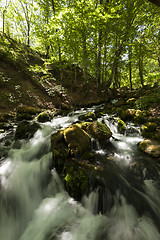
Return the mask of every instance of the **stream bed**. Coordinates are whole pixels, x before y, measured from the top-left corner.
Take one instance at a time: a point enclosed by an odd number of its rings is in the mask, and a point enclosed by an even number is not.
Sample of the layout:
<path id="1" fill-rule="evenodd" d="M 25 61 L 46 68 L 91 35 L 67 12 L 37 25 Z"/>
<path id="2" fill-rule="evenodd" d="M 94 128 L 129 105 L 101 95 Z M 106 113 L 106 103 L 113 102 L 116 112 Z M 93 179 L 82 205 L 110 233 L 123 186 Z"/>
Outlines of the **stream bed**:
<path id="1" fill-rule="evenodd" d="M 5 136 L 1 135 L 0 139 L 1 149 L 5 153 L 1 159 L 0 170 L 0 239 L 3 240 L 153 240 L 160 240 L 160 169 L 158 164 L 155 160 L 139 151 L 137 144 L 142 140 L 137 127 L 130 123 L 127 126 L 125 134 L 120 134 L 117 129 L 117 125 L 114 117 L 107 115 L 103 116 L 101 120 L 110 128 L 113 134 L 107 149 L 103 149 L 97 140 L 92 150 L 96 155 L 97 166 L 103 163 L 103 167 L 106 167 L 106 174 L 103 178 L 110 182 L 101 195 L 99 188 L 95 189 L 82 197 L 81 202 L 76 201 L 68 195 L 64 188 L 63 184 L 55 169 L 50 170 L 52 158 L 50 138 L 51 134 L 62 128 L 66 128 L 71 124 L 78 121 L 78 117 L 90 111 L 94 111 L 95 108 L 77 110 L 64 117 L 59 116 L 55 117 L 52 121 L 41 124 L 42 129 L 37 131 L 32 139 L 27 141 L 22 140 L 19 145 L 15 143 L 12 132 Z M 99 212 L 99 206 L 100 198 L 103 198 L 101 210 Z"/>

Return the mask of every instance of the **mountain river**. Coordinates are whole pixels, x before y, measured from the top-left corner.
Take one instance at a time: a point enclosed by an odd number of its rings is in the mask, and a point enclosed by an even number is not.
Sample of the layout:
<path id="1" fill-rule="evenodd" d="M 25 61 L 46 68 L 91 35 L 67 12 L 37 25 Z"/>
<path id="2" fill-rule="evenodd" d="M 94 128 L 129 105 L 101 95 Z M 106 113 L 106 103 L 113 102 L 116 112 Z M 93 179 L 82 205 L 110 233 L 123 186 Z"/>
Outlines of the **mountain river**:
<path id="1" fill-rule="evenodd" d="M 109 126 L 113 134 L 110 143 L 109 149 L 103 149 L 97 141 L 92 151 L 96 153 L 97 165 L 100 158 L 106 168 L 108 162 L 115 165 L 110 184 L 115 189 L 112 191 L 108 188 L 103 196 L 104 211 L 98 211 L 98 203 L 100 196 L 97 189 L 95 189 L 84 197 L 80 203 L 71 198 L 65 190 L 62 182 L 55 169 L 50 170 L 52 159 L 50 138 L 51 134 L 59 129 L 64 128 L 77 121 L 79 116 L 90 111 L 94 111 L 96 107 L 91 108 L 78 110 L 64 117 L 59 116 L 55 117 L 52 121 L 41 124 L 42 129 L 37 131 L 32 139 L 27 141 L 23 140 L 16 144 L 12 132 L 0 135 L 0 151 L 3 152 L 0 162 L 0 240 L 160 240 L 160 167 L 156 161 L 150 157 L 140 152 L 137 145 L 142 139 L 139 133 L 139 129 L 130 123 L 127 126 L 126 132 L 123 134 L 118 133 L 115 118 L 107 115 L 103 116 L 101 120 Z"/>

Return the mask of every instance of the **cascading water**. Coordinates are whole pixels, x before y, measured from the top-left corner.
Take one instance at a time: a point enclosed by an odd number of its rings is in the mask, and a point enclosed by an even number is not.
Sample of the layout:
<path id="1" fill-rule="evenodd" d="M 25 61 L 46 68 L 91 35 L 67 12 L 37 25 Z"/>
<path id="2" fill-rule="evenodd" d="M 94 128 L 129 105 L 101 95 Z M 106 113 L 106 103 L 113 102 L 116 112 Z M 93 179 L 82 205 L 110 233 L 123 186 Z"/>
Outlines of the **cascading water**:
<path id="1" fill-rule="evenodd" d="M 4 155 L 1 161 L 0 170 L 0 239 L 3 240 L 109 240 L 160 240 L 160 204 L 159 171 L 156 172 L 157 176 L 150 174 L 146 164 L 138 165 L 139 158 L 143 164 L 147 157 L 139 152 L 137 148 L 137 144 L 141 139 L 136 129 L 137 134 L 123 135 L 118 133 L 116 125 L 113 120 L 107 116 L 103 117 L 103 121 L 109 126 L 113 133 L 113 137 L 110 143 L 110 151 L 108 154 L 108 149 L 102 149 L 97 141 L 93 150 L 97 156 L 97 163 L 99 157 L 105 156 L 104 161 L 104 165 L 108 166 L 107 158 L 110 158 L 111 165 L 115 165 L 114 171 L 110 173 L 114 182 L 109 182 L 113 187 L 107 186 L 102 195 L 100 195 L 100 188 L 95 189 L 86 196 L 83 197 L 82 204 L 77 202 L 72 198 L 68 196 L 58 175 L 54 169 L 51 170 L 52 156 L 50 150 L 50 134 L 77 121 L 79 116 L 93 109 L 87 109 L 78 111 L 65 117 L 57 117 L 50 122 L 42 124 L 42 129 L 37 131 L 33 138 L 28 141 L 20 141 L 21 148 L 15 148 L 13 141 L 8 148 L 8 156 Z M 104 214 L 98 213 L 99 197 L 103 197 Z M 138 166 L 139 172 L 132 177 L 134 170 L 134 165 Z M 4 141 L 1 137 L 2 150 L 6 150 Z M 131 167 L 133 171 L 129 171 Z"/>

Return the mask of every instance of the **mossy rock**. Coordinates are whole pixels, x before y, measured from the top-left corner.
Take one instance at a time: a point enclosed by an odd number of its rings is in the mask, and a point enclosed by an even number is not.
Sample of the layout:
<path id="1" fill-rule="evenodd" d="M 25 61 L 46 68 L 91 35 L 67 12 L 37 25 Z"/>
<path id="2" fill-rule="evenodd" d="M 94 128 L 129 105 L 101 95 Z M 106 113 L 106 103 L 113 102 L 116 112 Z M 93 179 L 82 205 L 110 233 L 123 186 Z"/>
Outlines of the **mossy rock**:
<path id="1" fill-rule="evenodd" d="M 55 112 L 53 112 L 49 110 L 42 112 L 36 117 L 36 120 L 40 122 L 44 122 L 51 121 L 55 115 Z"/>
<path id="2" fill-rule="evenodd" d="M 75 123 L 68 128 L 64 130 L 64 137 L 66 144 L 67 142 L 68 147 L 70 150 L 71 155 L 82 154 L 86 151 L 90 150 L 91 146 L 91 143 L 89 135 L 82 129 L 77 125 Z"/>
<path id="3" fill-rule="evenodd" d="M 140 141 L 139 148 L 139 149 L 151 156 L 154 157 L 159 158 L 160 156 L 160 144 L 157 142 L 153 140 L 147 139 L 145 140 L 141 142 Z"/>
<path id="4" fill-rule="evenodd" d="M 96 120 L 96 114 L 93 112 L 88 112 L 88 113 L 79 117 L 79 120 L 88 121 L 89 120 L 93 121 Z"/>
<path id="5" fill-rule="evenodd" d="M 60 173 L 62 172 L 65 162 L 69 155 L 69 150 L 67 145 L 64 139 L 64 130 L 59 130 L 59 131 L 53 134 L 52 133 L 51 140 L 52 153 L 53 157 L 54 165 L 57 171 Z"/>
<path id="6" fill-rule="evenodd" d="M 134 119 L 134 123 L 137 124 L 142 124 L 148 121 L 148 112 L 146 111 L 136 110 L 135 116 Z"/>
<path id="7" fill-rule="evenodd" d="M 157 124 L 152 122 L 149 122 L 145 124 L 141 127 L 141 133 L 143 137 L 150 138 L 154 138 L 154 137 L 156 133 Z"/>
<path id="8" fill-rule="evenodd" d="M 80 200 L 82 196 L 85 192 L 87 188 L 88 180 L 87 170 L 86 172 L 85 169 L 86 168 L 83 168 L 72 162 L 73 163 L 69 162 L 71 163 L 67 165 L 66 164 L 65 171 L 64 183 L 67 191 L 70 195 L 71 196 L 78 200 Z"/>
<path id="9" fill-rule="evenodd" d="M 76 123 L 76 125 L 85 131 L 87 131 L 87 128 L 93 123 L 91 122 L 79 122 L 81 123 Z"/>
<path id="10" fill-rule="evenodd" d="M 37 115 L 35 114 L 39 113 L 40 110 L 34 107 L 24 106 L 19 106 L 17 109 L 17 113 L 22 114 L 26 113 L 32 115 Z"/>
<path id="11" fill-rule="evenodd" d="M 112 133 L 107 125 L 101 122 L 97 121 L 93 122 L 87 129 L 87 133 L 88 131 L 91 135 L 92 136 L 97 139 L 102 143 L 100 144 L 105 144 L 105 141 L 109 139 L 112 135 Z"/>
<path id="12" fill-rule="evenodd" d="M 136 112 L 136 110 L 134 109 L 129 109 L 122 111 L 120 114 L 120 118 L 125 121 L 133 120 L 135 116 Z"/>
<path id="13" fill-rule="evenodd" d="M 118 122 L 118 126 L 116 127 L 118 127 L 118 131 L 121 133 L 125 133 L 124 132 L 126 128 L 126 125 L 124 121 L 122 119 L 118 118 L 117 121 Z"/>
<path id="14" fill-rule="evenodd" d="M 39 109 L 35 108 L 36 107 L 23 106 L 19 106 L 17 109 L 17 114 L 16 119 L 19 120 L 32 120 L 36 114 L 40 112 Z"/>
<path id="15" fill-rule="evenodd" d="M 7 122 L 11 120 L 14 120 L 15 117 L 14 114 L 13 114 L 4 113 L 0 114 L 0 122 Z"/>
<path id="16" fill-rule="evenodd" d="M 39 124 L 35 123 L 33 123 L 29 122 L 25 120 L 21 122 L 20 122 L 17 127 L 15 134 L 15 140 L 20 139 L 18 140 L 23 139 L 28 139 L 32 138 L 36 131 L 41 128 Z"/>

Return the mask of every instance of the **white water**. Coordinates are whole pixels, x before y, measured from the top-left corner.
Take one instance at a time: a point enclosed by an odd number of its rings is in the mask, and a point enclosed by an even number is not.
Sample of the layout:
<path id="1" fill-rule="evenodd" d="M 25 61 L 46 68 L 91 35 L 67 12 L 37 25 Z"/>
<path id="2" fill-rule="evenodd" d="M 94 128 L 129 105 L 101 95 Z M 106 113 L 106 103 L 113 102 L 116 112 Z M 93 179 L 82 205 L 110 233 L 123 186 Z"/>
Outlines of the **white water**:
<path id="1" fill-rule="evenodd" d="M 114 204 L 106 215 L 99 214 L 95 214 L 98 210 L 98 191 L 95 190 L 83 198 L 83 206 L 70 197 L 64 190 L 62 182 L 54 169 L 50 172 L 50 166 L 52 157 L 50 151 L 50 134 L 58 129 L 69 126 L 72 122 L 77 121 L 81 111 L 77 111 L 75 114 L 65 117 L 58 117 L 51 121 L 42 125 L 42 131 L 38 130 L 32 139 L 28 142 L 24 141 L 20 149 L 12 149 L 5 160 L 0 167 L 0 236 L 0 240 L 94 240 L 160 240 L 160 234 L 153 220 L 147 212 L 141 216 L 138 214 L 136 208 L 131 204 L 127 200 L 117 188 L 117 192 L 114 197 Z M 123 136 L 117 132 L 115 125 L 110 125 L 115 137 L 118 141 L 112 140 L 113 145 L 119 150 L 114 157 L 115 162 L 129 164 L 133 158 L 135 145 L 139 140 L 139 138 Z M 151 180 L 145 180 L 143 188 L 145 193 L 136 191 L 146 199 L 155 213 L 160 210 L 160 192 L 155 182 Z M 131 157 L 128 161 L 126 156 Z M 90 110 L 83 110 L 84 113 Z M 111 197 L 108 191 L 108 197 Z"/>

